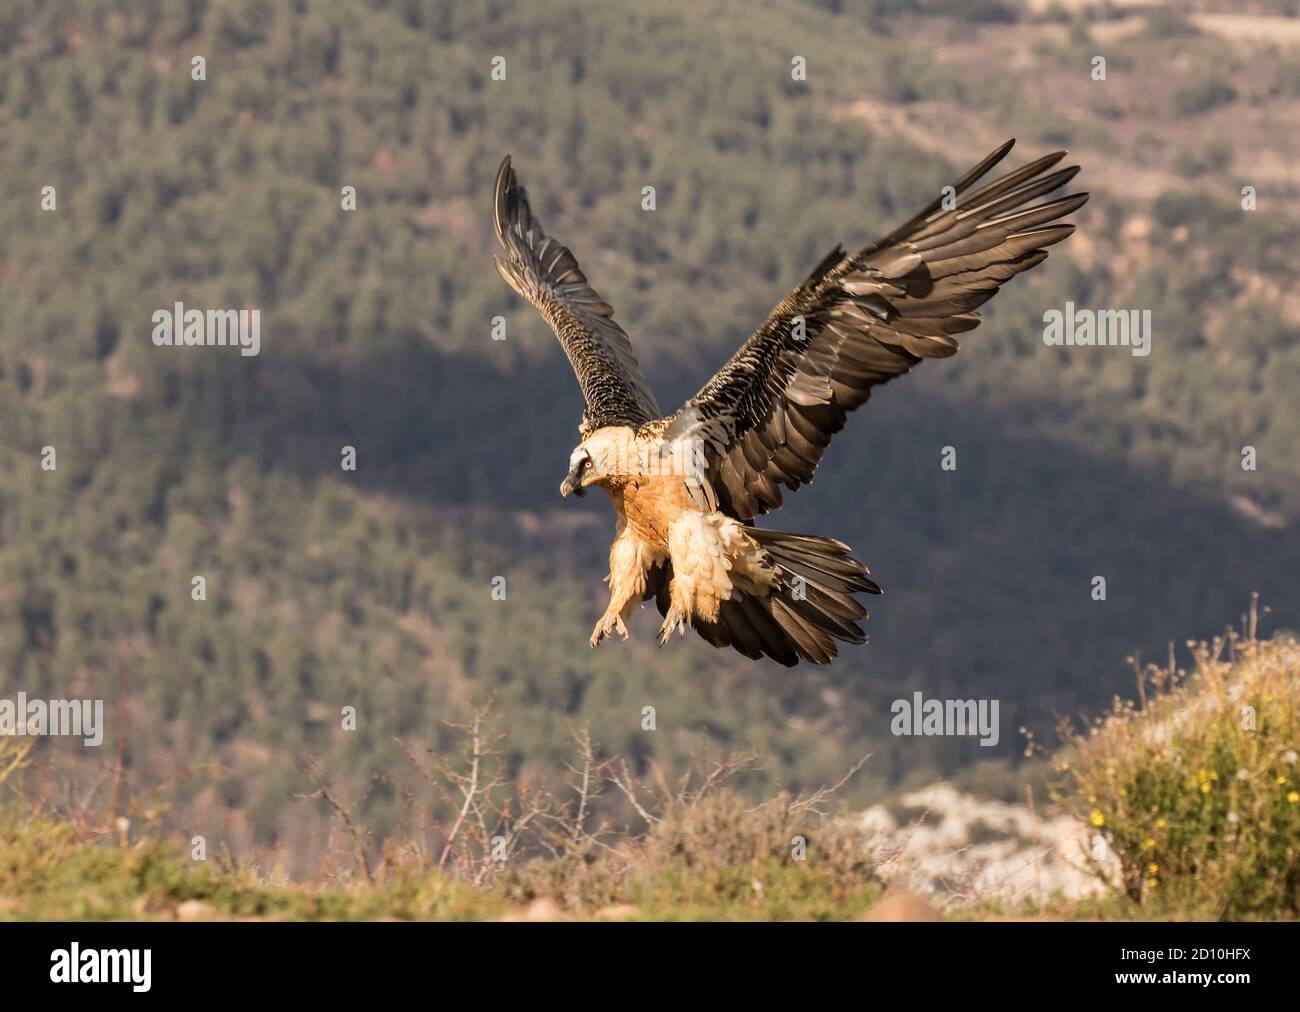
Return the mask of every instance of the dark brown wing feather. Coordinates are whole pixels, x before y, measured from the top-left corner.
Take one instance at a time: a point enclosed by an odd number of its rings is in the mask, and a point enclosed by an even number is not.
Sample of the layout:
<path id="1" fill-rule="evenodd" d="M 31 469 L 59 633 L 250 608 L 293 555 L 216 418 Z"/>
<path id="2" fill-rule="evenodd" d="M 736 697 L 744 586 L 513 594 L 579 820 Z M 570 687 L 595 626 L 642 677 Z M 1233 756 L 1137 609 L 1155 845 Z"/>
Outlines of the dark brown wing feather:
<path id="1" fill-rule="evenodd" d="M 493 257 L 500 275 L 520 295 L 534 305 L 554 330 L 575 372 L 586 402 L 582 426 L 584 433 L 608 424 L 637 426 L 659 417 L 661 413 L 639 365 L 626 332 L 613 320 L 613 308 L 593 289 L 569 248 L 546 236 L 539 222 L 532 216 L 526 195 L 506 155 L 501 164 L 495 183 L 494 220 L 497 237 L 506 253 L 505 260 Z"/>
<path id="2" fill-rule="evenodd" d="M 867 401 L 873 388 L 909 371 L 921 359 L 951 356 L 959 347 L 952 335 L 975 328 L 980 321 L 974 310 L 994 295 L 1004 282 L 1046 259 L 1046 248 L 1070 235 L 1074 225 L 1052 223 L 1083 205 L 1089 194 L 1076 194 L 1026 206 L 1072 179 L 1079 167 L 1054 168 L 1066 152 L 1051 153 L 971 193 L 971 187 L 1011 150 L 1010 140 L 953 183 L 955 206 L 946 210 L 942 193 L 931 205 L 883 239 L 851 256 L 837 245 L 725 365 L 665 426 L 671 437 L 702 439 L 717 507 L 745 523 L 782 504 L 780 484 L 794 490 L 810 480 L 832 435 L 844 426 L 847 413 Z"/>

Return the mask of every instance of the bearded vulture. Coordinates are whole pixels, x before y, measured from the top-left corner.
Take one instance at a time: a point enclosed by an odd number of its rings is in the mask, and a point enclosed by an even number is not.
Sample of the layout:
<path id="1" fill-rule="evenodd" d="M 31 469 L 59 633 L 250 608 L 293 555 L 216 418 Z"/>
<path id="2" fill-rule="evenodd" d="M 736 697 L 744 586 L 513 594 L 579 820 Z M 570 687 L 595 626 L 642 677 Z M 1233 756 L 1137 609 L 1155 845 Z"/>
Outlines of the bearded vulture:
<path id="1" fill-rule="evenodd" d="M 570 455 L 561 497 L 598 485 L 610 495 L 618 517 L 610 557 L 610 602 L 588 640 L 593 647 L 615 632 L 627 639 L 625 621 L 635 604 L 653 597 L 663 618 L 659 643 L 690 625 L 710 644 L 793 666 L 800 658 L 822 665 L 837 657 L 837 641 L 863 644 L 866 611 L 853 594 L 881 592 L 862 563 L 837 539 L 759 529 L 755 517 L 782 506 L 781 486 L 794 490 L 809 482 L 831 438 L 877 386 L 905 373 L 923 359 L 948 357 L 959 349 L 953 335 L 978 326 L 977 309 L 1008 279 L 1037 265 L 1075 226 L 1058 222 L 1089 199 L 1085 192 L 1032 203 L 1073 179 L 1079 167 L 1055 168 L 1066 152 L 1051 153 L 976 189 L 979 181 L 1012 150 L 1012 139 L 978 163 L 918 214 L 884 238 L 850 255 L 838 244 L 778 306 L 711 380 L 675 414 L 662 415 L 626 335 L 567 247 L 544 233 L 506 155 L 495 180 L 494 229 L 506 256 L 494 259 L 500 276 L 548 321 L 571 363 L 585 399 L 579 444 Z"/>

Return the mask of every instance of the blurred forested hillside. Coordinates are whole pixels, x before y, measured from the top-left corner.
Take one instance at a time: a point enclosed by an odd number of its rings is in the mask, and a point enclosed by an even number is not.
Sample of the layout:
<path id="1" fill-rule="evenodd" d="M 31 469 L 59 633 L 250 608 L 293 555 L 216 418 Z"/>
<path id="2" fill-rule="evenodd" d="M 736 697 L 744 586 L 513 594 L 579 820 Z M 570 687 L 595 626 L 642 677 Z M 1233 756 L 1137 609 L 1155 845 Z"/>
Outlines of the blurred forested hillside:
<path id="1" fill-rule="evenodd" d="M 399 813 L 403 757 L 395 740 L 438 749 L 467 702 L 495 692 L 519 774 L 554 770 L 574 721 L 610 751 L 675 766 L 694 748 L 756 745 L 787 786 L 822 783 L 873 751 L 853 797 L 967 768 L 985 788 L 1011 781 L 1020 724 L 1039 732 L 1132 686 L 1123 658 L 1230 622 L 1258 589 L 1280 625 L 1295 625 L 1300 592 L 1300 428 L 1294 403 L 1300 384 L 1300 175 L 1300 22 L 1286 4 L 1159 9 L 1122 5 L 1101 16 L 1075 4 L 639 0 L 638 4 L 426 0 L 11 0 L 0 20 L 0 695 L 103 696 L 111 719 L 101 753 L 72 770 L 79 785 L 119 759 L 132 789 L 167 783 L 174 824 L 249 853 L 281 848 L 303 860 L 323 847 L 328 811 L 303 800 L 302 757 L 314 754 L 380 833 Z M 1007 136 L 1019 137 L 1014 164 L 1064 145 L 1084 168 L 1075 186 L 1094 191 L 1073 238 L 995 298 L 955 359 L 928 364 L 877 394 L 835 442 L 814 487 L 792 495 L 770 526 L 834 535 L 853 545 L 886 591 L 871 603 L 870 641 L 827 670 L 755 664 L 691 638 L 657 651 L 650 616 L 636 618 L 632 641 L 588 650 L 613 522 L 604 497 L 562 503 L 555 492 L 577 437 L 578 389 L 552 334 L 491 269 L 490 185 L 501 155 L 511 152 L 547 231 L 569 243 L 632 337 L 667 411 L 693 392 L 834 243 L 862 245 L 891 228 Z M 911 692 L 1001 700 L 1001 745 L 889 736 L 889 701 Z M 260 307 L 262 353 L 153 346 L 151 314 L 180 300 L 190 307 Z M 1153 352 L 1044 346 L 1044 310 L 1076 305 L 1152 310 Z M 83 750 L 61 740 L 42 749 L 70 760 Z M 342 707 L 358 708 L 358 730 L 339 730 Z M 643 706 L 657 708 L 657 731 L 640 731 Z M 956 447 L 958 470 L 940 469 L 942 447 Z M 343 446 L 357 448 L 357 471 L 340 469 Z M 207 601 L 191 600 L 193 576 L 206 577 Z M 56 447 L 58 470 L 41 470 L 44 446 Z M 1090 597 L 1095 575 L 1107 577 L 1107 601 Z M 657 209 L 641 210 L 642 187 L 656 187 Z"/>

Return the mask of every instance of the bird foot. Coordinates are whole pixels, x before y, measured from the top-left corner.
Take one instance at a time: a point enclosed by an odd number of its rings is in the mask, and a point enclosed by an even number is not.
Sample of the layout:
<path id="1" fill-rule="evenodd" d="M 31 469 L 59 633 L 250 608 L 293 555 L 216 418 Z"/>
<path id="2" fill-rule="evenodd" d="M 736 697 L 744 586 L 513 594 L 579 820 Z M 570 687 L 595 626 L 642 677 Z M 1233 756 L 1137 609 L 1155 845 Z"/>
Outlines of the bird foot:
<path id="1" fill-rule="evenodd" d="M 617 613 L 607 613 L 596 623 L 588 644 L 594 649 L 604 638 L 611 637 L 616 632 L 626 641 L 629 635 L 621 615 Z"/>
<path id="2" fill-rule="evenodd" d="M 659 636 L 659 642 L 661 646 L 667 643 L 673 632 L 677 631 L 680 637 L 684 638 L 689 621 L 689 616 L 686 610 L 672 604 L 666 614 Z"/>

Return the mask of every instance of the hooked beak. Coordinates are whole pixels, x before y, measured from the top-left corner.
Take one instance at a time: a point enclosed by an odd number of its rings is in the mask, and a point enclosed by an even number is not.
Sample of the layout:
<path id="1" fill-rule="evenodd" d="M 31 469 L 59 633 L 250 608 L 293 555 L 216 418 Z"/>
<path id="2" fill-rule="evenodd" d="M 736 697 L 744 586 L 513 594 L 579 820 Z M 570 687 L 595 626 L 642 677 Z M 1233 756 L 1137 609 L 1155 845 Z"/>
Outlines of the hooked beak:
<path id="1" fill-rule="evenodd" d="M 560 487 L 561 498 L 567 498 L 571 493 L 576 497 L 583 497 L 585 490 L 581 483 L 581 464 L 572 467 Z"/>

